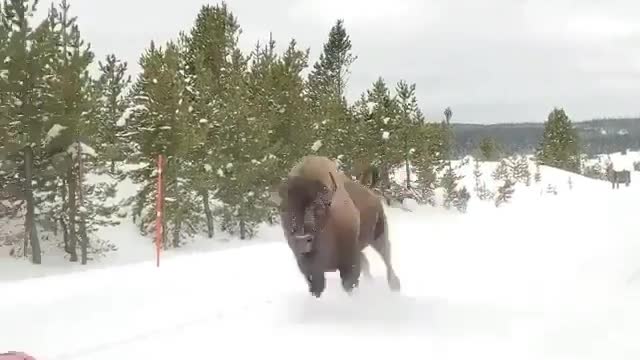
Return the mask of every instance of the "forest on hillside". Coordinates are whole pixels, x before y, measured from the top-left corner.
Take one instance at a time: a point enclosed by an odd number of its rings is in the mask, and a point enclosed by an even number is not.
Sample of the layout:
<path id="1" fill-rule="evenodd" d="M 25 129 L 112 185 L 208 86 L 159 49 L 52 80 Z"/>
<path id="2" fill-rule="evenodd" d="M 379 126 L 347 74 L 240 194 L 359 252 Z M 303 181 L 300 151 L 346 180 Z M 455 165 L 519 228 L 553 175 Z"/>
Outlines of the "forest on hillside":
<path id="1" fill-rule="evenodd" d="M 543 132 L 544 122 L 536 123 L 512 123 L 480 125 L 476 124 L 452 123 L 452 129 L 455 139 L 455 148 L 454 153 L 457 157 L 473 154 L 484 139 L 490 138 L 500 145 L 505 155 L 534 153 Z M 633 150 L 640 149 L 640 118 L 612 118 L 608 119 L 597 119 L 585 121 L 577 121 L 573 123 L 580 137 L 582 144 L 582 151 L 589 156 L 618 152 L 626 150 Z"/>
<path id="2" fill-rule="evenodd" d="M 413 196 L 430 205 L 435 187 L 445 188 L 447 204 L 463 210 L 468 191 L 456 185 L 459 178 L 448 160 L 455 158 L 455 135 L 450 122 L 453 110 L 443 105 L 443 118 L 432 121 L 424 117 L 416 98 L 416 84 L 407 79 L 389 85 L 381 74 L 356 101 L 349 103 L 345 96 L 350 69 L 357 61 L 345 24 L 339 18 L 329 30 L 319 58 L 309 59 L 309 49 L 301 48 L 294 38 L 258 43 L 249 54 L 239 49 L 240 23 L 226 3 L 202 6 L 191 27 L 163 45 L 151 42 L 138 59 L 142 71 L 134 78 L 127 77 L 127 65 L 115 53 L 97 60 L 65 0 L 51 6 L 45 19 L 34 19 L 36 0 L 5 0 L 0 15 L 0 220 L 22 224 L 22 234 L 5 240 L 14 246 L 16 256 L 29 256 L 34 264 L 41 263 L 41 241 L 55 241 L 72 262 L 87 263 L 92 257 L 114 249 L 107 239 L 95 238 L 97 228 L 114 225 L 130 217 L 144 235 L 154 230 L 156 215 L 156 161 L 161 154 L 165 160 L 162 176 L 164 247 L 180 247 L 191 235 L 203 233 L 212 238 L 216 228 L 247 240 L 255 236 L 258 223 L 277 222 L 275 210 L 268 200 L 271 189 L 303 155 L 314 153 L 336 159 L 341 170 L 388 197 Z M 580 172 L 579 140 L 567 115 L 560 109 L 553 109 L 542 132 L 537 137 L 537 162 Z M 114 201 L 115 186 L 124 179 L 132 180 L 141 190 L 121 203 Z M 406 169 L 407 180 L 404 185 L 391 182 L 390 171 L 399 168 Z M 477 145 L 488 161 L 497 152 L 493 142 Z M 101 73 L 93 77 L 87 69 L 97 61 Z M 130 205 L 132 214 L 120 211 Z"/>

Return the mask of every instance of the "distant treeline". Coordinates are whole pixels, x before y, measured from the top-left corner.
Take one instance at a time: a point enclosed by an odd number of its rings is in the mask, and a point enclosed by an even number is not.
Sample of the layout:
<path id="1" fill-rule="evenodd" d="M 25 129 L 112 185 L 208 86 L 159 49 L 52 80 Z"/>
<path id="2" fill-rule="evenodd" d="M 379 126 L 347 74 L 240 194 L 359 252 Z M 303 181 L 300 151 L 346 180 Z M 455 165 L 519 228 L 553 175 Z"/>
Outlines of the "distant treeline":
<path id="1" fill-rule="evenodd" d="M 483 139 L 492 138 L 505 154 L 524 153 L 533 153 L 538 144 L 544 128 L 544 123 L 539 123 L 512 123 L 483 125 L 479 124 L 452 124 L 455 140 L 455 152 L 457 156 L 462 156 L 475 153 Z M 627 149 L 640 149 L 640 118 L 613 118 L 611 119 L 597 119 L 573 123 L 579 135 L 581 142 L 581 150 L 588 155 L 617 152 Z"/>

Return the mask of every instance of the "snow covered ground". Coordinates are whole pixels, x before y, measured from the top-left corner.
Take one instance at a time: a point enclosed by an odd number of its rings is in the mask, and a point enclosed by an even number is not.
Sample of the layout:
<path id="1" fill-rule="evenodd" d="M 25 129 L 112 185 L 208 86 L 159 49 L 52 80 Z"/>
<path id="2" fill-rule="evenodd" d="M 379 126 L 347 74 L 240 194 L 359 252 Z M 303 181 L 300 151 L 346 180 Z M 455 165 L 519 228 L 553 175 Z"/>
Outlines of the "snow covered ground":
<path id="1" fill-rule="evenodd" d="M 364 282 L 353 298 L 342 293 L 337 274 L 330 274 L 327 290 L 319 300 L 310 296 L 278 228 L 264 228 L 262 239 L 241 247 L 196 245 L 175 254 L 164 254 L 160 268 L 155 267 L 152 249 L 128 222 L 104 233 L 118 239 L 123 252 L 81 271 L 70 271 L 69 264 L 45 264 L 39 268 L 0 256 L 0 351 L 22 350 L 44 360 L 259 358 L 265 357 L 319 359 L 350 356 L 407 359 L 599 359 L 640 359 L 640 227 L 637 222 L 640 205 L 640 172 L 633 173 L 631 187 L 612 190 L 609 183 L 573 175 L 569 190 L 567 172 L 542 167 L 542 182 L 529 187 L 519 184 L 511 203 L 497 208 L 492 203 L 471 199 L 467 215 L 425 206 L 410 212 L 388 208 L 395 266 L 404 288 L 399 295 L 388 292 L 382 263 L 375 253 L 367 250 L 375 279 Z M 557 186 L 558 196 L 542 191 L 550 184 Z M 488 182 L 490 170 L 490 162 L 482 167 Z M 472 176 L 464 180 L 472 187 Z"/>

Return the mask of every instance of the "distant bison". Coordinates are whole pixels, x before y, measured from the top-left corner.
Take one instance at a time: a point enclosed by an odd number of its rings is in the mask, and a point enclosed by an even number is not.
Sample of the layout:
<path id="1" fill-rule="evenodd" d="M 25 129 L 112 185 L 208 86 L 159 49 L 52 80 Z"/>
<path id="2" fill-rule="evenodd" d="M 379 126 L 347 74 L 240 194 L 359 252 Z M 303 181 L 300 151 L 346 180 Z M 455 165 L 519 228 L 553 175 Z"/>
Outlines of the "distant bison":
<path id="1" fill-rule="evenodd" d="M 348 178 L 337 170 L 336 164 L 328 158 L 319 156 L 306 156 L 292 168 L 287 177 L 272 196 L 273 201 L 279 206 L 281 225 L 289 246 L 296 259 L 299 269 L 307 281 L 310 293 L 319 298 L 326 287 L 325 272 L 339 271 L 343 289 L 349 293 L 358 286 L 362 264 L 368 274 L 368 262 L 362 251 L 366 246 L 371 245 L 382 257 L 387 268 L 387 278 L 391 289 L 395 291 L 400 290 L 400 282 L 391 265 L 387 223 L 380 199 L 366 188 Z"/>
<path id="2" fill-rule="evenodd" d="M 608 171 L 609 173 L 609 180 L 611 181 L 613 189 L 618 188 L 620 183 L 624 183 L 627 188 L 630 184 L 631 180 L 631 172 L 627 170 L 616 171 L 611 168 L 610 167 Z"/>

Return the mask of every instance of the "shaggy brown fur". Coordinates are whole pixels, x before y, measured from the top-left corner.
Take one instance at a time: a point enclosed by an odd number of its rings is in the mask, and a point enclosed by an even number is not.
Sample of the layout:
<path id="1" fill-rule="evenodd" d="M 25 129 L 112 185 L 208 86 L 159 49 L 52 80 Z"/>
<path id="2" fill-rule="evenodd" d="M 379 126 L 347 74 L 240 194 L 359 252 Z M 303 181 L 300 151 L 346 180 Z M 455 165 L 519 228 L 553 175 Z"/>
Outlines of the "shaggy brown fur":
<path id="1" fill-rule="evenodd" d="M 368 275 L 368 262 L 362 251 L 366 246 L 371 245 L 381 256 L 387 268 L 387 278 L 391 289 L 399 291 L 400 283 L 391 265 L 387 223 L 380 198 L 365 187 L 353 181 L 338 171 L 335 163 L 326 157 L 314 156 L 306 156 L 290 171 L 287 179 L 280 185 L 278 194 L 274 194 L 273 201 L 279 205 L 282 229 L 297 262 L 298 266 L 308 283 L 310 292 L 318 298 L 325 289 L 325 272 L 339 271 L 343 287 L 348 292 L 358 286 L 361 266 L 365 266 L 365 275 Z"/>

